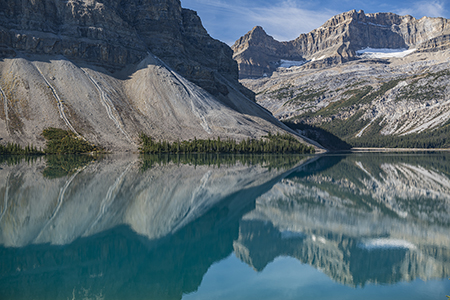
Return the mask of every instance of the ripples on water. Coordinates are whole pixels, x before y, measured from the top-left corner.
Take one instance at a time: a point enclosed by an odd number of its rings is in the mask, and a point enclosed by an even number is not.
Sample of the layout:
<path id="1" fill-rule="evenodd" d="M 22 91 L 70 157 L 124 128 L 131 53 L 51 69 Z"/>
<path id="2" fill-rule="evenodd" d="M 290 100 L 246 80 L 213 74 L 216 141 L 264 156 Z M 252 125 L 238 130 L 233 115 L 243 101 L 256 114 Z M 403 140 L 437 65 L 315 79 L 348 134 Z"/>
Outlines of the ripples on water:
<path id="1" fill-rule="evenodd" d="M 329 299 L 444 299 L 450 292 L 450 194 L 450 154 L 385 155 L 375 154 L 349 155 L 299 156 L 286 155 L 220 156 L 212 155 L 124 157 L 109 156 L 95 159 L 88 157 L 1 158 L 0 183 L 0 299 Z"/>

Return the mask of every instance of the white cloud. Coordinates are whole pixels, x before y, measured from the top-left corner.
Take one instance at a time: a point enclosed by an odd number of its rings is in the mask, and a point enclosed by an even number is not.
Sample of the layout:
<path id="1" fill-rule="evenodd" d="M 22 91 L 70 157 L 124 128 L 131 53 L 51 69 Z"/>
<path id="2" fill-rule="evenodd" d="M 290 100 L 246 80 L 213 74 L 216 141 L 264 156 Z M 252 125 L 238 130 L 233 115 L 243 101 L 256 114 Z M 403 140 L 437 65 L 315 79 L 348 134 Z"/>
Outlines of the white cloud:
<path id="1" fill-rule="evenodd" d="M 424 16 L 433 17 L 442 17 L 446 14 L 445 3 L 442 1 L 420 1 L 414 3 L 408 8 L 398 10 L 397 13 L 401 15 L 411 15 L 417 18 L 420 18 Z"/>
<path id="2" fill-rule="evenodd" d="M 243 2 L 218 0 L 196 0 L 194 1 L 184 0 L 183 5 L 194 9 L 201 5 L 201 9 L 204 13 L 200 16 L 205 26 L 212 36 L 220 38 L 229 44 L 235 43 L 234 41 L 257 25 L 262 26 L 268 34 L 281 41 L 292 40 L 299 36 L 302 33 L 306 33 L 314 29 L 319 27 L 331 17 L 342 12 L 327 10 L 315 11 L 306 9 L 299 7 L 299 1 L 288 0 L 276 1 L 269 6 L 263 6 L 247 5 Z M 221 34 L 223 37 L 215 36 L 216 32 Z M 229 32 L 228 36 L 224 33 Z"/>
<path id="3" fill-rule="evenodd" d="M 248 12 L 249 18 L 253 20 L 256 24 L 260 24 L 278 40 L 291 40 L 299 36 L 300 33 L 306 33 L 314 29 L 319 27 L 334 15 L 338 14 L 338 12 L 325 11 L 321 12 L 307 10 L 297 7 L 295 2 L 289 1 L 284 1 L 280 6 L 272 7 L 258 8 Z"/>

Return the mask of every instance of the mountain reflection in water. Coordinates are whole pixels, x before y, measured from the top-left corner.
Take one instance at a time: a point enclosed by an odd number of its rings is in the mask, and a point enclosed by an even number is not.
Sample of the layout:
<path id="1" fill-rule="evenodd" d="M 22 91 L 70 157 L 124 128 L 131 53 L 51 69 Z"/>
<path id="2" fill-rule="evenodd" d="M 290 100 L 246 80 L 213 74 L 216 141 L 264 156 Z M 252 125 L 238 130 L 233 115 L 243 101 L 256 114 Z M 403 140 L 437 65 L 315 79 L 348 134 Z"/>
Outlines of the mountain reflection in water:
<path id="1" fill-rule="evenodd" d="M 3 299 L 181 299 L 184 295 L 198 290 L 210 266 L 234 253 L 239 259 L 260 272 L 277 257 L 289 256 L 322 271 L 335 281 L 350 286 L 364 286 L 369 283 L 390 284 L 415 280 L 443 279 L 450 276 L 450 168 L 447 154 L 419 155 L 371 155 L 309 156 L 250 156 L 132 157 L 108 157 L 94 161 L 69 162 L 76 167 L 69 169 L 66 162 L 43 159 L 2 164 L 0 174 L 0 289 Z"/>

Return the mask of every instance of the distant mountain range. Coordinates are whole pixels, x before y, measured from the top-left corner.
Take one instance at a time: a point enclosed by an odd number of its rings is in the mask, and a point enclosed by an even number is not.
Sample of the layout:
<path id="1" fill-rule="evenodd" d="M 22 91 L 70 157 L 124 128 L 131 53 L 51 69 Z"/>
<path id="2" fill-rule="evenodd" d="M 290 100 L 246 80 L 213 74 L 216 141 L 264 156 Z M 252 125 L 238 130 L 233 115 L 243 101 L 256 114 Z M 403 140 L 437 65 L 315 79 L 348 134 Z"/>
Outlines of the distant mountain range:
<path id="1" fill-rule="evenodd" d="M 320 27 L 306 34 L 301 34 L 296 40 L 285 42 L 280 42 L 267 35 L 262 27 L 256 26 L 244 36 L 237 40 L 232 47 L 234 53 L 233 57 L 239 63 L 240 78 L 260 77 L 264 75 L 269 75 L 279 67 L 287 64 L 296 65 L 304 64 L 309 68 L 316 68 L 345 62 L 361 58 L 358 52 L 367 48 L 382 49 L 413 49 L 419 52 L 435 51 L 450 48 L 450 21 L 443 18 L 428 18 L 416 19 L 410 16 L 401 16 L 391 13 L 384 13 L 366 14 L 362 11 L 353 10 L 333 17 Z"/>
<path id="2" fill-rule="evenodd" d="M 257 94 L 257 102 L 269 110 L 279 119 L 293 123 L 302 133 L 302 125 L 316 126 L 329 131 L 355 146 L 417 147 L 422 148 L 450 147 L 450 142 L 447 137 L 450 133 L 449 65 L 450 49 L 450 23 L 448 19 L 424 17 L 420 19 L 388 13 L 366 14 L 362 11 L 353 10 L 333 17 L 319 28 L 288 42 L 279 42 L 268 36 L 261 27 L 256 27 L 233 44 L 234 58 L 238 62 L 241 82 Z"/>

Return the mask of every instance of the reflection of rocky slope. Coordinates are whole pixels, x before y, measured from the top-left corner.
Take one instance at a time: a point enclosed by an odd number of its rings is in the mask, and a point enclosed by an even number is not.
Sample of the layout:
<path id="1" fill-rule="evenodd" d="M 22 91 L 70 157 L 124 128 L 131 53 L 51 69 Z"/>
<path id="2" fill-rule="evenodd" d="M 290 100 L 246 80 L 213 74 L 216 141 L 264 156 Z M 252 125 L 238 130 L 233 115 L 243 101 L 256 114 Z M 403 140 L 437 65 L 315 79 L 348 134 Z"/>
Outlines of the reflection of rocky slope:
<path id="1" fill-rule="evenodd" d="M 215 167 L 163 164 L 144 171 L 131 157 L 117 162 L 109 159 L 93 163 L 67 177 L 51 180 L 42 178 L 43 161 L 33 165 L 3 166 L 0 176 L 0 207 L 2 213 L 0 223 L 0 287 L 4 299 L 104 298 L 109 299 L 181 299 L 183 294 L 196 291 L 204 275 L 212 264 L 230 255 L 234 249 L 236 256 L 259 271 L 279 255 L 292 256 L 321 270 L 335 280 L 352 286 L 363 285 L 369 282 L 392 283 L 404 280 L 442 278 L 450 275 L 450 258 L 449 221 L 440 210 L 448 208 L 446 177 L 450 170 L 442 157 L 351 156 L 321 156 L 295 169 L 279 169 L 254 165 L 245 168 L 242 164 Z M 393 178 L 382 172 L 385 165 L 416 167 L 432 172 L 441 183 L 432 183 L 427 179 L 416 179 L 414 186 L 396 187 L 397 191 L 412 189 L 428 189 L 435 207 L 415 198 L 402 199 L 393 190 L 388 194 L 395 198 L 388 203 L 367 182 L 374 179 L 380 185 Z M 408 215 L 399 213 L 394 203 L 409 202 Z M 397 185 L 408 183 L 402 174 Z"/>
<path id="2" fill-rule="evenodd" d="M 41 177 L 42 161 L 30 166 L 25 163 L 12 167 L 4 165 L 0 176 L 1 214 L 0 225 L 0 288 L 5 299 L 104 298 L 108 299 L 141 298 L 160 299 L 181 299 L 182 295 L 196 290 L 211 264 L 232 254 L 232 243 L 238 236 L 239 221 L 244 214 L 254 209 L 254 199 L 270 190 L 275 183 L 288 174 L 288 169 L 263 167 L 259 164 L 244 166 L 239 163 L 226 166 L 176 165 L 171 163 L 157 166 L 145 171 L 140 170 L 140 164 L 132 158 L 119 160 L 107 159 L 91 164 L 68 177 L 50 180 Z"/>
<path id="3" fill-rule="evenodd" d="M 34 243 L 67 244 L 80 237 L 90 236 L 122 224 L 129 225 L 133 230 L 149 239 L 160 238 L 176 231 L 199 217 L 216 204 L 239 191 L 262 185 L 283 172 L 283 170 L 268 169 L 257 165 L 249 167 L 238 164 L 228 167 L 215 168 L 206 166 L 174 165 L 157 166 L 140 174 L 138 158 L 116 160 L 105 159 L 98 163 L 93 163 L 69 176 L 59 179 L 50 180 L 43 178 L 39 171 L 43 168 L 43 162 L 31 165 L 5 166 L 1 173 L 0 192 L 1 214 L 0 225 L 0 243 L 6 246 L 20 247 Z"/>
<path id="4" fill-rule="evenodd" d="M 351 285 L 363 285 L 369 282 L 391 283 L 403 280 L 442 278 L 450 275 L 450 240 L 448 234 L 450 223 L 449 217 L 450 207 L 450 183 L 446 175 L 425 165 L 419 166 L 402 162 L 398 163 L 372 161 L 357 157 L 352 159 L 346 159 L 334 167 L 319 174 L 311 174 L 283 180 L 270 191 L 257 199 L 256 209 L 245 216 L 241 222 L 239 238 L 234 245 L 237 256 L 260 271 L 277 256 L 286 255 L 298 258 L 301 262 L 310 264 L 321 270 L 337 281 Z"/>
<path id="5" fill-rule="evenodd" d="M 174 234 L 159 241 L 150 241 L 137 234 L 128 227 L 120 226 L 89 237 L 81 238 L 64 247 L 53 245 L 33 245 L 19 249 L 0 247 L 0 288 L 2 292 L 2 299 L 97 299 L 181 299 L 183 294 L 195 291 L 200 284 L 204 275 L 213 263 L 226 257 L 232 253 L 232 242 L 238 236 L 238 218 L 224 226 L 216 226 L 215 221 L 229 218 L 227 209 L 225 207 L 212 210 Z"/>

